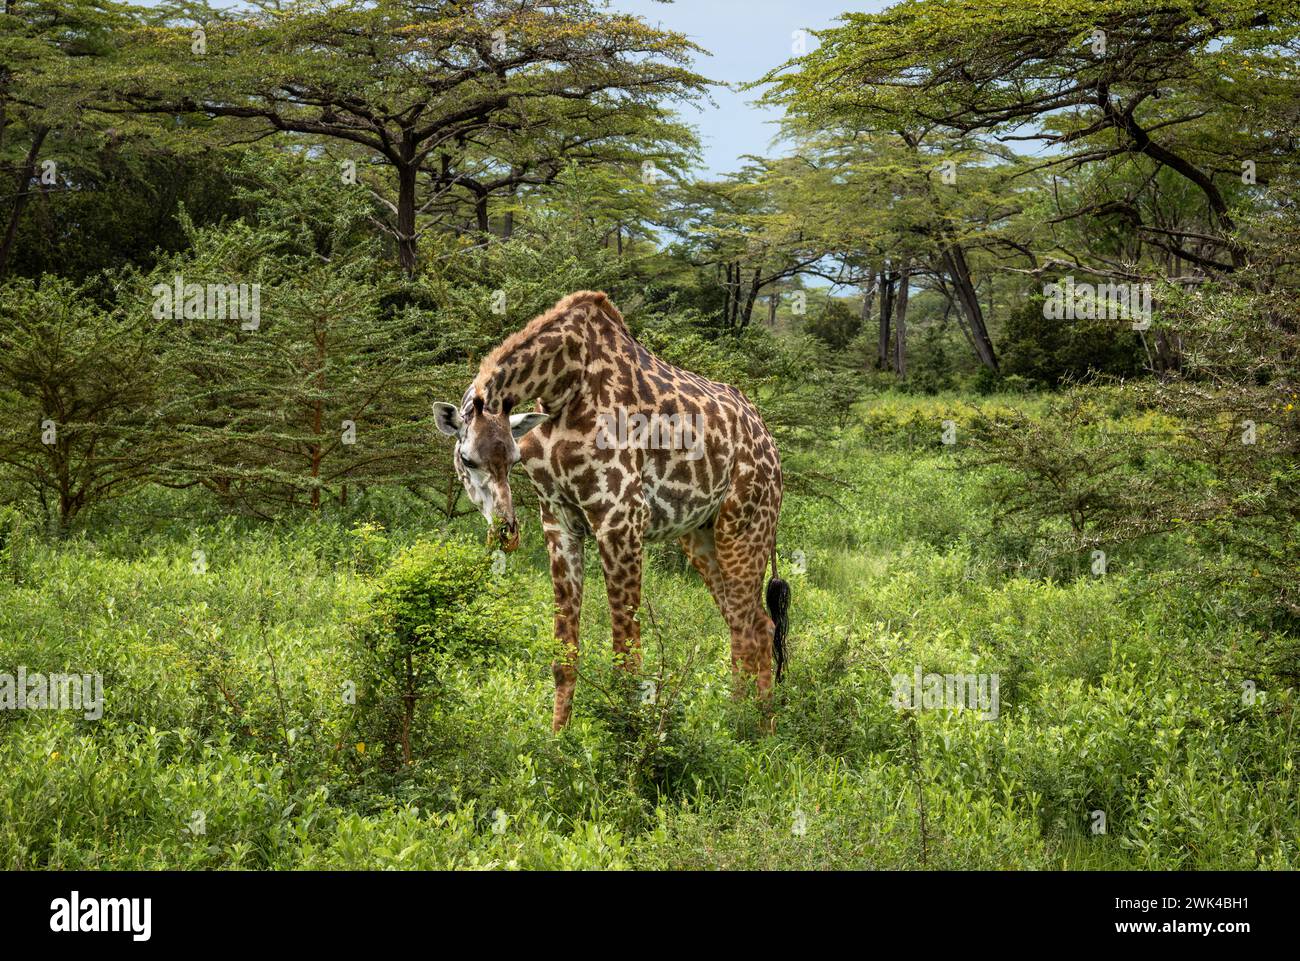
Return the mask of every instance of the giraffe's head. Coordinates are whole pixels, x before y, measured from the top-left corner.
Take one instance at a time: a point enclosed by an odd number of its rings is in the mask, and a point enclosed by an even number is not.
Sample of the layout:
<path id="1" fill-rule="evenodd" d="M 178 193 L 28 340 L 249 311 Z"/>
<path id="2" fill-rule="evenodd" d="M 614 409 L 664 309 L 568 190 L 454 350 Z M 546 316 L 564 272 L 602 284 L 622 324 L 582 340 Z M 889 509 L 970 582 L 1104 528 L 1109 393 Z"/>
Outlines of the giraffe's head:
<path id="1" fill-rule="evenodd" d="M 454 467 L 470 499 L 490 523 L 488 543 L 508 552 L 515 550 L 519 544 L 518 524 L 514 509 L 509 481 L 509 473 L 520 457 L 517 440 L 547 418 L 548 414 L 537 412 L 511 415 L 509 402 L 503 403 L 496 414 L 486 408 L 483 396 L 471 388 L 460 409 L 448 403 L 434 403 L 435 422 L 440 432 L 456 438 L 453 454 Z"/>

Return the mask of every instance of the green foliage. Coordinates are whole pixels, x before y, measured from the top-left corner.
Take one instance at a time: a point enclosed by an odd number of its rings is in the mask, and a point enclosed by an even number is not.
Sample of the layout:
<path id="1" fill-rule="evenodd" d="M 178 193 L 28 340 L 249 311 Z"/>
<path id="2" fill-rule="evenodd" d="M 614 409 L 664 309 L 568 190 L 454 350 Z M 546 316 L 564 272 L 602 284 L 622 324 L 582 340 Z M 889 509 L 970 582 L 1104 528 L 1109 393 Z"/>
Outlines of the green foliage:
<path id="1" fill-rule="evenodd" d="M 69 190 L 112 170 L 118 131 L 87 105 L 94 100 L 94 81 L 87 77 L 111 56 L 116 38 L 133 24 L 134 13 L 127 5 L 101 3 L 96 0 L 44 0 L 38 3 L 8 3 L 0 20 L 0 111 L 4 135 L 0 139 L 0 161 L 13 187 L 4 202 L 4 227 L 0 229 L 0 278 L 4 277 L 16 259 L 15 240 L 34 199 L 49 201 L 50 194 Z M 49 228 L 49 207 L 43 204 L 38 214 Z M 91 263 L 105 251 L 92 242 Z M 71 250 L 57 238 L 52 239 L 56 249 Z M 74 264 L 69 264 L 75 277 L 82 279 Z M 23 257 L 31 253 L 29 245 L 23 245 Z M 29 231 L 24 239 L 30 241 L 37 232 Z M 101 168 L 101 155 L 110 154 Z"/>
<path id="2" fill-rule="evenodd" d="M 495 643 L 506 626 L 501 620 L 500 589 L 492 583 L 492 557 L 481 548 L 452 541 L 416 543 L 399 553 L 379 579 L 363 631 L 375 632 L 396 644 L 399 651 L 431 649 L 464 652 L 462 646 L 476 647 Z"/>
<path id="3" fill-rule="evenodd" d="M 416 728 L 420 703 L 448 659 L 481 657 L 494 652 L 516 621 L 505 604 L 500 578 L 494 575 L 492 558 L 481 548 L 453 541 L 420 541 L 399 552 L 378 580 L 366 612 L 358 618 L 356 654 L 362 716 L 360 729 L 372 731 L 385 743 L 390 760 L 399 756 L 409 765 L 420 744 L 420 733 Z"/>
<path id="4" fill-rule="evenodd" d="M 905 386 L 909 390 L 932 396 L 941 392 L 951 390 L 956 386 L 955 367 L 948 338 L 943 328 L 936 324 L 929 324 L 911 337 L 912 342 L 908 364 L 908 378 Z M 980 372 L 990 369 L 981 365 Z"/>
<path id="5" fill-rule="evenodd" d="M 25 521 L 21 512 L 12 506 L 0 504 L 0 578 L 11 578 L 16 584 L 21 578 L 21 568 L 26 536 Z"/>
<path id="6" fill-rule="evenodd" d="M 1001 342 L 1003 374 L 1022 378 L 1035 385 L 1053 387 L 1099 374 L 1120 377 L 1130 377 L 1142 371 L 1144 355 L 1141 340 L 1127 320 L 1085 319 L 1049 319 L 1044 317 L 1042 297 L 1033 296 L 1007 315 Z"/>
<path id="7" fill-rule="evenodd" d="M 336 170 L 351 162 L 354 185 L 367 187 L 381 198 L 375 219 L 393 242 L 404 271 L 411 276 L 419 266 L 418 231 L 433 220 L 446 232 L 471 231 L 485 242 L 492 232 L 489 204 L 552 182 L 568 163 L 630 167 L 648 158 L 669 171 L 680 165 L 695 141 L 689 129 L 673 121 L 666 104 L 699 96 L 705 81 L 686 66 L 696 47 L 681 34 L 656 29 L 639 18 L 606 10 L 588 0 L 491 0 L 467 8 L 455 4 L 380 0 L 338 6 L 299 2 L 205 18 L 206 42 L 222 56 L 192 56 L 189 11 L 171 11 L 122 32 L 112 58 L 94 75 L 102 97 L 129 112 L 178 116 L 176 139 L 203 143 L 245 133 L 287 135 L 329 156 Z"/>
<path id="8" fill-rule="evenodd" d="M 92 280 L 101 271 L 118 270 L 129 265 L 150 269 L 160 256 L 178 252 L 188 246 L 185 219 L 204 228 L 240 214 L 234 185 L 241 166 L 234 151 L 215 151 L 190 157 L 157 151 L 156 146 L 113 143 L 89 161 L 74 166 L 56 146 L 49 150 L 58 157 L 62 177 L 76 189 L 53 185 L 23 212 L 11 260 L 11 274 L 36 278 L 43 274 L 58 274 L 80 282 Z"/>
<path id="9" fill-rule="evenodd" d="M 584 208 L 594 197 L 581 175 L 571 172 L 556 187 L 556 197 L 529 213 L 508 240 L 476 245 L 467 238 L 445 237 L 429 241 L 430 255 L 443 266 L 416 279 L 410 291 L 439 327 L 436 358 L 443 363 L 481 359 L 506 336 L 571 292 L 585 289 L 606 291 L 616 303 L 626 302 L 627 266 L 601 244 L 601 231 L 585 214 Z M 466 383 L 477 369 L 465 367 Z"/>
<path id="10" fill-rule="evenodd" d="M 1170 497 L 1197 477 L 1166 449 L 1165 438 L 1174 426 L 1168 420 L 1149 413 L 1116 417 L 1111 411 L 1131 400 L 1123 392 L 1075 391 L 1051 402 L 1041 417 L 1030 417 L 1013 409 L 991 417 L 978 417 L 971 425 L 972 446 L 962 449 L 965 464 L 996 468 L 989 474 L 989 489 L 999 523 L 1013 528 L 1022 523 L 1030 525 L 1020 541 L 1046 543 L 1049 548 L 1082 551 L 1101 547 L 1116 528 L 1160 498 Z"/>
<path id="11" fill-rule="evenodd" d="M 166 415 L 181 443 L 163 469 L 170 484 L 202 484 L 231 506 L 263 514 L 347 499 L 349 486 L 364 482 L 421 483 L 439 479 L 426 460 L 432 433 L 427 402 L 433 381 L 428 316 L 417 308 L 384 302 L 403 287 L 395 271 L 378 258 L 378 244 L 365 231 L 371 202 L 358 190 L 339 192 L 330 169 L 286 156 L 245 157 L 240 198 L 251 210 L 245 219 L 216 227 L 188 227 L 190 248 L 161 261 L 151 274 L 123 285 L 122 297 L 136 316 L 156 313 L 159 298 L 182 284 L 184 290 L 242 285 L 240 304 L 254 312 L 207 309 L 191 316 L 188 295 L 166 297 L 172 308 L 164 361 L 171 374 Z"/>
<path id="12" fill-rule="evenodd" d="M 805 330 L 834 350 L 841 351 L 845 349 L 862 328 L 861 315 L 839 300 L 828 298 L 819 310 L 807 322 Z"/>
<path id="13" fill-rule="evenodd" d="M 1162 378 L 1107 391 L 1093 385 L 1072 390 L 1043 418 L 1033 421 L 1017 416 L 980 425 L 978 463 L 999 466 L 994 486 L 1010 526 L 1031 519 L 1029 536 L 1052 552 L 1069 540 L 1075 549 L 1141 544 L 1173 537 L 1213 550 L 1194 562 L 1199 576 L 1255 597 L 1247 606 L 1266 623 L 1292 626 L 1299 611 L 1293 576 L 1300 504 L 1296 467 L 1297 349 L 1288 289 L 1260 292 L 1248 284 L 1206 287 L 1181 297 L 1172 291 L 1153 335 L 1181 345 L 1179 367 Z M 1294 646 L 1287 642 L 1277 647 L 1281 657 Z"/>
<path id="14" fill-rule="evenodd" d="M 1183 572 L 1201 548 L 1113 552 L 1106 575 L 1059 570 L 1051 580 L 1005 564 L 983 544 L 997 519 L 983 494 L 996 468 L 953 469 L 955 451 L 938 441 L 942 419 L 956 420 L 959 450 L 982 418 L 1055 418 L 1047 399 L 1000 397 L 974 408 L 953 397 L 888 394 L 872 399 L 872 432 L 853 427 L 820 455 L 843 504 L 788 492 L 780 543 L 782 571 L 793 582 L 793 660 L 777 695 L 777 733 L 756 738 L 748 704 L 731 702 L 727 630 L 695 572 L 655 560 L 646 571 L 645 673 L 657 695 L 643 702 L 639 682 L 624 692 L 608 646 L 608 613 L 597 589 L 584 606 L 582 675 L 572 725 L 557 737 L 549 731 L 552 647 L 546 555 L 534 526 L 499 576 L 482 549 L 459 539 L 478 523 L 454 524 L 435 542 L 409 501 L 376 499 L 349 524 L 332 514 L 273 526 L 228 518 L 213 525 L 174 524 L 199 498 L 137 494 L 118 518 L 58 544 L 25 540 L 22 582 L 0 577 L 0 672 L 79 669 L 103 674 L 107 709 L 100 722 L 67 711 L 0 712 L 0 863 L 11 868 L 920 868 L 1294 868 L 1299 865 L 1292 685 L 1271 653 L 1277 635 L 1238 617 L 1239 600 Z M 891 676 L 923 671 L 999 673 L 1000 716 L 986 722 L 969 711 L 899 712 L 892 703 Z M 1157 427 L 1115 397 L 1082 432 L 1129 434 Z M 417 672 L 408 764 L 402 745 L 407 650 Z M 1107 834 L 1091 833 L 1096 810 L 1106 812 Z M 205 834 L 190 829 L 196 811 L 204 814 Z"/>
<path id="15" fill-rule="evenodd" d="M 38 505 L 47 524 L 62 533 L 86 509 L 136 489 L 156 477 L 159 463 L 173 447 L 157 407 L 166 371 L 158 356 L 162 342 L 159 323 L 148 318 L 131 318 L 121 309 L 105 309 L 85 287 L 54 276 L 39 284 L 20 278 L 0 287 L 0 464 L 10 488 L 29 505 Z"/>

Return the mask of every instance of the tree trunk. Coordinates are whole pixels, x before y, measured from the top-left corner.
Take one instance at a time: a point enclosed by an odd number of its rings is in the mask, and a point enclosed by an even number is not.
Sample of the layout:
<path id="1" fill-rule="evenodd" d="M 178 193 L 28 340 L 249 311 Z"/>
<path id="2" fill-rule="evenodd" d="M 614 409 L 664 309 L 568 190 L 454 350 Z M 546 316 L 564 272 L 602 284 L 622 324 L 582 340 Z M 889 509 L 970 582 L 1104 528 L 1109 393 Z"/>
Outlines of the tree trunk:
<path id="1" fill-rule="evenodd" d="M 741 307 L 741 273 L 742 269 L 739 264 L 728 264 L 728 314 L 727 323 L 729 328 L 735 329 L 738 325 Z"/>
<path id="2" fill-rule="evenodd" d="M 0 278 L 7 273 L 12 250 L 23 211 L 30 196 L 31 181 L 35 173 L 35 165 L 43 142 L 48 132 L 48 128 L 41 127 L 36 130 L 33 141 L 20 169 L 15 174 L 15 197 L 3 240 L 0 244 Z"/>
<path id="3" fill-rule="evenodd" d="M 960 303 L 967 319 L 977 355 L 982 364 L 996 372 L 998 368 L 998 362 L 985 323 L 983 313 L 971 280 L 969 266 L 960 245 L 955 244 L 943 253 L 943 263 L 953 282 Z"/>
<path id="4" fill-rule="evenodd" d="M 974 338 L 971 333 L 966 320 L 965 311 L 958 305 L 955 295 L 944 285 L 944 293 L 947 300 L 947 305 L 945 309 L 945 322 L 949 315 L 954 317 L 957 326 L 973 353 L 978 354 Z"/>
<path id="5" fill-rule="evenodd" d="M 318 322 L 315 339 L 316 355 L 316 386 L 318 394 L 313 406 L 313 419 L 312 423 L 313 441 L 310 451 L 312 485 L 310 503 L 311 511 L 319 511 L 321 504 L 320 479 L 324 445 L 323 430 L 323 413 L 326 384 L 326 345 L 325 334 Z"/>
<path id="6" fill-rule="evenodd" d="M 862 293 L 861 319 L 863 330 L 867 330 L 872 313 L 878 280 L 878 276 L 873 271 L 869 271 L 866 287 Z"/>
<path id="7" fill-rule="evenodd" d="M 769 295 L 768 302 L 768 327 L 775 329 L 777 320 L 777 313 L 779 300 L 780 296 L 779 292 L 774 291 Z"/>
<path id="8" fill-rule="evenodd" d="M 752 281 L 750 287 L 746 300 L 740 325 L 742 329 L 748 326 L 751 320 L 754 305 L 756 301 L 761 285 L 760 279 L 761 273 L 761 268 L 755 268 Z"/>
<path id="9" fill-rule="evenodd" d="M 322 402 L 318 400 L 314 403 L 313 426 L 314 442 L 310 448 L 310 476 L 312 480 L 312 485 L 310 497 L 310 507 L 313 512 L 319 511 L 321 504 L 320 488 L 319 483 L 323 451 L 321 434 L 322 420 Z"/>
<path id="10" fill-rule="evenodd" d="M 724 321 L 724 326 L 729 327 L 734 323 L 732 319 L 733 313 L 734 287 L 732 281 L 732 276 L 733 266 L 730 262 L 725 265 L 725 276 L 723 282 L 725 296 L 723 317 Z"/>
<path id="11" fill-rule="evenodd" d="M 399 260 L 403 272 L 409 276 L 414 274 L 417 266 L 417 249 L 415 223 L 416 215 L 416 180 L 417 168 L 414 163 L 398 165 L 397 236 Z"/>
<path id="12" fill-rule="evenodd" d="M 894 294 L 893 278 L 886 270 L 881 272 L 881 301 L 880 308 L 877 368 L 881 370 L 892 368 L 889 345 L 890 341 L 890 328 Z"/>
<path id="13" fill-rule="evenodd" d="M 910 263 L 901 270 L 899 277 L 895 313 L 895 342 L 896 346 L 895 355 L 895 369 L 900 380 L 906 379 L 906 317 L 908 302 L 910 282 Z"/>

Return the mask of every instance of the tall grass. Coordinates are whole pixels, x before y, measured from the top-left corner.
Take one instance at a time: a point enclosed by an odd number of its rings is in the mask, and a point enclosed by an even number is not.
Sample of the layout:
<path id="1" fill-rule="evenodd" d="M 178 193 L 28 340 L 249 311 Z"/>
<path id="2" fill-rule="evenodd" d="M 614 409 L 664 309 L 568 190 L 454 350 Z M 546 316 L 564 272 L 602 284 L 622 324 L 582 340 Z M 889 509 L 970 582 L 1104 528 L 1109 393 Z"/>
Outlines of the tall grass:
<path id="1" fill-rule="evenodd" d="M 963 418 L 963 399 L 943 396 L 877 402 L 816 455 L 819 469 L 841 481 L 826 496 L 789 495 L 778 544 L 793 591 L 793 654 L 772 736 L 759 736 L 753 705 L 731 699 L 727 632 L 704 587 L 672 549 L 652 548 L 646 576 L 646 674 L 657 680 L 653 699 L 622 691 L 610 661 L 608 612 L 593 555 L 582 624 L 583 659 L 573 723 L 558 737 L 549 731 L 552 650 L 549 577 L 536 524 L 501 576 L 511 611 L 509 644 L 432 654 L 433 685 L 420 700 L 409 765 L 369 738 L 365 698 L 351 704 L 345 692 L 357 678 L 358 619 L 371 607 L 381 573 L 416 537 L 480 536 L 473 518 L 448 525 L 401 492 L 369 491 L 347 513 L 273 526 L 221 517 L 192 496 L 149 491 L 72 539 L 53 544 L 12 522 L 0 561 L 0 671 L 101 673 L 107 698 L 102 721 L 63 711 L 0 711 L 0 866 L 7 868 L 513 868 L 1295 868 L 1300 862 L 1294 698 L 1281 682 L 1257 673 L 1255 653 L 1271 643 L 1206 586 L 1169 580 L 1170 551 L 1116 558 L 1105 575 L 1044 576 L 1001 557 L 980 475 L 957 469 L 938 423 Z M 1001 703 L 996 720 L 953 710 L 899 711 L 892 702 L 891 676 L 923 672 L 998 674 Z M 1035 398 L 993 398 L 983 403 L 1035 406 Z"/>

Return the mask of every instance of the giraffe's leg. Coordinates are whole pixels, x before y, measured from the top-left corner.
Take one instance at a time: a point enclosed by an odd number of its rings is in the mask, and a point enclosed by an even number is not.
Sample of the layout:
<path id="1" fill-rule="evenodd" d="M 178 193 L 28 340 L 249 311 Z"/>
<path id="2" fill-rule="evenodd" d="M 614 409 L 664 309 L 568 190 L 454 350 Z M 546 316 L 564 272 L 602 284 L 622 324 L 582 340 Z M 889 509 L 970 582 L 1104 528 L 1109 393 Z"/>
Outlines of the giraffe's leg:
<path id="1" fill-rule="evenodd" d="M 578 668 L 580 616 L 583 588 L 584 563 L 582 538 L 564 529 L 554 519 L 543 516 L 543 527 L 549 554 L 555 601 L 555 633 L 559 653 L 552 666 L 556 686 L 552 730 L 559 731 L 569 722 Z"/>
<path id="2" fill-rule="evenodd" d="M 631 526 L 625 526 L 598 538 L 598 544 L 608 597 L 612 634 L 612 640 L 616 664 L 629 671 L 639 671 L 641 660 L 640 625 L 636 617 L 640 605 L 642 582 L 642 536 L 640 530 Z"/>
<path id="3" fill-rule="evenodd" d="M 722 574 L 716 555 L 716 547 L 712 528 L 700 528 L 685 535 L 680 539 L 680 543 L 688 559 L 700 574 L 717 605 L 720 612 L 724 611 L 725 597 Z"/>
<path id="4" fill-rule="evenodd" d="M 765 635 L 770 646 L 772 636 L 770 626 L 764 636 L 762 623 L 752 624 L 745 613 L 748 606 L 743 596 L 738 599 L 733 592 L 729 606 L 726 580 L 719 561 L 713 529 L 701 529 L 684 536 L 681 540 L 682 545 L 692 563 L 701 574 L 727 624 L 731 634 L 733 685 L 733 697 L 741 698 L 750 677 L 759 669 L 751 661 L 750 652 L 755 631 L 760 640 L 760 659 L 761 655 L 761 640 Z M 757 614 L 770 625 L 770 621 L 760 605 Z"/>
<path id="5" fill-rule="evenodd" d="M 749 677 L 754 679 L 760 700 L 766 708 L 770 707 L 772 675 L 774 626 L 763 604 L 763 579 L 771 554 L 775 536 L 775 521 L 779 503 L 779 491 L 773 487 L 760 487 L 751 484 L 735 487 L 720 508 L 714 534 L 717 560 L 722 576 L 725 595 L 725 614 L 732 636 L 733 671 L 739 686 L 747 686 Z"/>
<path id="6" fill-rule="evenodd" d="M 722 573 L 724 593 L 723 613 L 731 633 L 732 665 L 735 687 L 738 694 L 748 687 L 750 679 L 756 680 L 759 698 L 766 701 L 770 695 L 772 660 L 770 622 L 761 603 L 762 580 L 767 559 L 759 553 L 751 538 L 729 535 L 721 531 L 716 536 L 718 564 Z"/>

